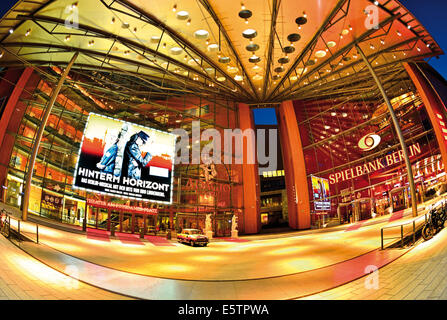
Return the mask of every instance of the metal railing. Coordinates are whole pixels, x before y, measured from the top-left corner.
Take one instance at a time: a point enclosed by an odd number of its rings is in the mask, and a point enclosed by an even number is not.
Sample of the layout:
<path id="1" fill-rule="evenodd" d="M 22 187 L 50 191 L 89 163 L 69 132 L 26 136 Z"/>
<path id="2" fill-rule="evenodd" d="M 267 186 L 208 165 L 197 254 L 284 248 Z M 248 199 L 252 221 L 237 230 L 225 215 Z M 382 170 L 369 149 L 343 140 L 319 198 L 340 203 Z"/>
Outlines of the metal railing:
<path id="1" fill-rule="evenodd" d="M 39 224 L 35 223 L 35 230 L 33 225 L 34 223 L 28 222 L 24 223 L 23 221 L 18 218 L 16 218 L 10 213 L 3 209 L 1 213 L 2 216 L 0 225 L 1 232 L 5 237 L 10 238 L 11 234 L 13 234 L 17 237 L 17 241 L 20 242 L 22 241 L 22 237 L 34 242 L 37 244 L 39 243 Z M 35 237 L 31 236 L 35 233 Z"/>
<path id="2" fill-rule="evenodd" d="M 429 211 L 422 216 L 420 216 L 408 222 L 391 226 L 381 227 L 381 249 L 384 250 L 384 240 L 396 240 L 400 239 L 400 244 L 402 248 L 404 245 L 404 239 L 408 237 L 412 236 L 412 244 L 416 243 L 416 233 L 427 223 L 428 219 Z M 384 231 L 393 229 L 398 231 L 398 235 L 390 237 L 384 237 Z M 399 242 L 397 241 L 391 241 L 391 245 Z M 406 232 L 403 231 L 408 225 L 411 228 L 407 228 Z M 423 223 L 420 222 L 423 220 Z"/>

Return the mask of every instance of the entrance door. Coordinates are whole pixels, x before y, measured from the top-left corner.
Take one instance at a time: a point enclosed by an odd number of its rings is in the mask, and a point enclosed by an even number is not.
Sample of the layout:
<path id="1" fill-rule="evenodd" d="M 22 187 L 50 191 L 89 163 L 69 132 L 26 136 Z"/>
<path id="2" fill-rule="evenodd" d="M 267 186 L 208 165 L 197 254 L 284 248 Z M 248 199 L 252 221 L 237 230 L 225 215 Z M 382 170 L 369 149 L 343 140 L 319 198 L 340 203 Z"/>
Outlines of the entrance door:
<path id="1" fill-rule="evenodd" d="M 112 211 L 111 210 L 109 219 L 110 221 L 110 227 L 113 228 L 111 227 L 115 226 L 115 231 L 119 231 L 120 229 L 120 212 L 118 211 Z"/>
<path id="2" fill-rule="evenodd" d="M 338 211 L 340 224 L 350 223 L 350 220 L 353 213 L 353 208 L 352 203 L 340 203 L 338 207 Z"/>
<path id="3" fill-rule="evenodd" d="M 132 222 L 133 224 L 132 214 L 128 213 L 123 213 L 122 218 L 121 226 L 120 231 L 126 233 L 133 233 Z"/>
<path id="4" fill-rule="evenodd" d="M 215 236 L 218 237 L 227 237 L 231 236 L 231 227 L 233 214 L 230 212 L 228 213 L 224 212 L 220 213 L 220 212 L 214 217 L 215 219 Z"/>
<path id="5" fill-rule="evenodd" d="M 356 214 L 358 218 L 356 221 L 360 221 L 370 219 L 371 217 L 371 200 L 369 199 L 359 199 L 355 201 L 354 202 L 354 203 Z"/>
<path id="6" fill-rule="evenodd" d="M 390 191 L 393 210 L 393 212 L 394 212 L 402 210 L 406 208 L 405 193 L 405 189 L 403 188 L 399 189 Z"/>

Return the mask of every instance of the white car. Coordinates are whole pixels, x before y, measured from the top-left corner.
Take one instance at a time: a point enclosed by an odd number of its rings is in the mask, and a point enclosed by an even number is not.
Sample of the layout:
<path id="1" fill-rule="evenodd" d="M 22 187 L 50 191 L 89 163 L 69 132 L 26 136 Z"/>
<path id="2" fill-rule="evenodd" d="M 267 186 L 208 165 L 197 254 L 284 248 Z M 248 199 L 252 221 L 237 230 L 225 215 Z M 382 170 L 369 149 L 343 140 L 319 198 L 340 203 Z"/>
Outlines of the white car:
<path id="1" fill-rule="evenodd" d="M 209 238 L 202 234 L 200 230 L 196 229 L 183 229 L 182 232 L 177 235 L 177 238 L 178 242 L 183 243 L 189 244 L 193 246 L 199 245 L 203 246 L 207 246 L 209 242 Z"/>

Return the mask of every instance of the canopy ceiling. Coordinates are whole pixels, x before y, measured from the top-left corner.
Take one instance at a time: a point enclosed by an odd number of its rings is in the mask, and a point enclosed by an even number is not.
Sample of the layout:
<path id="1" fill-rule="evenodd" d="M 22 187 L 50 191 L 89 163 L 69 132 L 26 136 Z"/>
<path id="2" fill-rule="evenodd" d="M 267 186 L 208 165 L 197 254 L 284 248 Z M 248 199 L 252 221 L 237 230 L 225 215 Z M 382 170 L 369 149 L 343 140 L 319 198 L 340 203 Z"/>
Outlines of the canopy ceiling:
<path id="1" fill-rule="evenodd" d="M 443 54 L 442 50 L 415 17 L 396 0 L 371 1 L 367 0 L 246 0 L 242 2 L 233 0 L 49 0 L 21 0 L 0 21 L 0 65 L 9 66 L 30 63 L 35 66 L 65 67 L 75 51 L 81 52 L 74 67 L 86 74 L 99 72 L 114 75 L 108 81 L 122 84 L 125 78 L 139 79 L 148 89 L 165 93 L 215 95 L 249 103 L 270 103 L 309 95 L 316 88 L 327 90 L 367 70 L 354 44 L 359 44 L 376 69 L 385 69 L 400 62 L 427 58 Z M 370 5 L 378 8 L 379 28 L 367 28 L 365 23 L 375 17 L 367 15 Z"/>

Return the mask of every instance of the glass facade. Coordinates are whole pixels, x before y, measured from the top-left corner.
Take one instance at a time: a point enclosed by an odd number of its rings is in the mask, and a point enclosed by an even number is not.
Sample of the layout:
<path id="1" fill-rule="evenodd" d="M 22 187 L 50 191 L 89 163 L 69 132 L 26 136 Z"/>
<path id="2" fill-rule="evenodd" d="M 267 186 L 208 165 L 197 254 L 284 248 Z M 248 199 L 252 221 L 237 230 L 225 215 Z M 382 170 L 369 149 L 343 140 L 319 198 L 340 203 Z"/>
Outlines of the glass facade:
<path id="1" fill-rule="evenodd" d="M 363 220 L 405 209 L 411 206 L 409 187 L 406 175 L 405 163 L 397 135 L 385 103 L 375 86 L 368 90 L 361 91 L 357 90 L 342 97 L 334 94 L 323 100 L 319 98 L 294 102 L 305 158 L 311 204 L 312 227 L 321 227 L 323 223 L 329 225 Z M 436 138 L 422 99 L 404 70 L 398 82 L 387 86 L 387 91 L 397 117 L 407 145 L 415 179 L 418 203 L 426 200 L 433 196 L 436 192 L 445 182 L 445 175 Z M 328 179 L 330 188 L 330 210 L 318 211 L 314 204 L 311 175 Z M 349 84 L 342 88 L 349 93 Z"/>
<path id="2" fill-rule="evenodd" d="M 204 228 L 206 215 L 211 214 L 216 236 L 225 236 L 231 233 L 231 220 L 234 214 L 242 216 L 241 200 L 232 198 L 240 184 L 240 167 L 221 164 L 215 164 L 215 173 L 209 181 L 206 180 L 203 167 L 198 164 L 175 164 L 173 205 L 163 205 L 104 196 L 72 188 L 73 177 L 85 126 L 89 113 L 94 112 L 161 130 L 171 132 L 177 128 L 185 129 L 190 135 L 189 145 L 198 144 L 202 150 L 210 141 L 193 141 L 192 128 L 193 122 L 200 123 L 200 132 L 210 128 L 217 129 L 224 138 L 223 129 L 238 127 L 238 121 L 234 103 L 225 100 L 214 98 L 206 100 L 198 97 L 175 97 L 149 103 L 143 101 L 135 102 L 133 109 L 123 108 L 123 104 L 108 98 L 98 99 L 92 97 L 87 90 L 74 82 L 72 85 L 64 87 L 58 97 L 50 115 L 39 150 L 33 175 L 29 209 L 31 213 L 65 223 L 81 226 L 85 216 L 87 226 L 109 230 L 113 224 L 117 231 L 137 233 L 143 228 L 148 232 L 155 230 L 161 231 L 171 228 L 180 231 L 183 227 Z M 41 74 L 33 74 L 38 79 L 33 87 L 28 89 L 29 94 L 18 102 L 26 107 L 15 135 L 10 157 L 3 201 L 10 206 L 21 208 L 25 176 L 32 147 L 36 133 L 55 84 Z M 94 199 L 134 206 L 146 206 L 157 209 L 158 214 L 154 216 L 142 216 L 138 214 L 95 207 L 87 204 L 87 199 Z M 70 76 L 77 78 L 83 76 L 73 71 Z M 49 73 L 58 74 L 58 69 L 49 69 Z M 192 162 L 190 153 L 187 161 Z"/>

